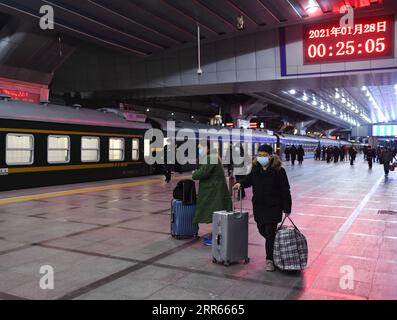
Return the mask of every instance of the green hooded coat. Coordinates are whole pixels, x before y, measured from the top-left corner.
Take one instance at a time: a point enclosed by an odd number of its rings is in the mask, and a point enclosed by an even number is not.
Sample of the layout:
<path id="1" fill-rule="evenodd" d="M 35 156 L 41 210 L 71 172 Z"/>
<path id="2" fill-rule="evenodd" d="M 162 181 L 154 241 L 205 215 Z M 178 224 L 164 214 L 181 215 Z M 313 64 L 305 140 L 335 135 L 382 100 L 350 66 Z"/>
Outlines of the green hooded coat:
<path id="1" fill-rule="evenodd" d="M 218 157 L 215 155 L 211 156 L 207 156 L 207 164 L 200 164 L 198 168 L 194 173 L 192 177 L 193 180 L 199 180 L 199 188 L 197 200 L 196 214 L 195 216 L 194 223 L 212 223 L 213 212 L 224 210 L 232 210 L 232 202 L 226 182 L 222 164 L 217 160 L 218 164 L 210 164 L 210 157 Z"/>

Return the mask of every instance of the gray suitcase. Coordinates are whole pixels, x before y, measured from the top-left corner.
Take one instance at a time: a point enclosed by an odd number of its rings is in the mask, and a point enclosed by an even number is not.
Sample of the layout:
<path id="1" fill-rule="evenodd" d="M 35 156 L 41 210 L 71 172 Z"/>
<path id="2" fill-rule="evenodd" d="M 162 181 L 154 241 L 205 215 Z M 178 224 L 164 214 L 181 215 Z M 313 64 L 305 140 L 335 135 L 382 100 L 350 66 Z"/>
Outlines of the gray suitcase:
<path id="1" fill-rule="evenodd" d="M 235 192 L 233 195 L 233 212 L 221 211 L 214 212 L 213 217 L 212 231 L 213 237 L 212 249 L 213 263 L 222 263 L 227 266 L 235 262 L 244 261 L 245 263 L 249 263 L 248 250 L 248 220 L 249 216 L 248 212 L 242 210 L 242 199 L 240 202 L 240 211 L 234 209 L 235 197 Z"/>

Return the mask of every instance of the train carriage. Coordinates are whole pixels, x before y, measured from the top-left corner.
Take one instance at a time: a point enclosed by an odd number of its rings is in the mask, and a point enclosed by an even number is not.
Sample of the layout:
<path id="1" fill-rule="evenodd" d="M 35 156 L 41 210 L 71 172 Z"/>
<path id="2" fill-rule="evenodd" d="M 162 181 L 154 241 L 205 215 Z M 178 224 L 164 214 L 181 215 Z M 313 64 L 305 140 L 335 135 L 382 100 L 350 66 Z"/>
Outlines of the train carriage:
<path id="1" fill-rule="evenodd" d="M 6 190 L 30 187 L 107 179 L 112 179 L 133 176 L 147 175 L 151 173 L 151 168 L 144 163 L 143 152 L 143 135 L 150 125 L 140 122 L 130 122 L 116 114 L 87 109 L 66 107 L 46 104 L 40 105 L 28 102 L 14 101 L 4 98 L 0 103 L 0 168 L 1 178 L 0 190 Z"/>

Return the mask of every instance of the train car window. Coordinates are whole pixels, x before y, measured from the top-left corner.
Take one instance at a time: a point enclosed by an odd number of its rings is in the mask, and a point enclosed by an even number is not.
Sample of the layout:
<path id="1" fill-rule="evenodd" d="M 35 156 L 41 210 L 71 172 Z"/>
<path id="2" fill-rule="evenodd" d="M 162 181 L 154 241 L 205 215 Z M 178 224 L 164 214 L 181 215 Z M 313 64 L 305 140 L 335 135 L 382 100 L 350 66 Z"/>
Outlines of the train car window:
<path id="1" fill-rule="evenodd" d="M 132 160 L 139 160 L 139 139 L 135 138 L 133 138 L 132 141 Z"/>
<path id="2" fill-rule="evenodd" d="M 81 140 L 81 161 L 84 162 L 99 162 L 100 158 L 100 138 L 98 137 L 82 137 Z"/>
<path id="3" fill-rule="evenodd" d="M 50 135 L 48 138 L 47 159 L 48 163 L 66 163 L 70 162 L 70 137 L 68 136 L 61 136 Z"/>
<path id="4" fill-rule="evenodd" d="M 29 134 L 19 134 L 9 133 L 6 137 L 6 165 L 24 165 L 33 164 L 34 144 L 34 139 L 33 135 Z"/>
<path id="5" fill-rule="evenodd" d="M 124 138 L 110 138 L 109 141 L 109 161 L 123 161 L 124 159 Z"/>
<path id="6" fill-rule="evenodd" d="M 144 156 L 145 158 L 150 156 L 152 153 L 151 147 L 151 143 L 150 139 L 144 139 Z"/>

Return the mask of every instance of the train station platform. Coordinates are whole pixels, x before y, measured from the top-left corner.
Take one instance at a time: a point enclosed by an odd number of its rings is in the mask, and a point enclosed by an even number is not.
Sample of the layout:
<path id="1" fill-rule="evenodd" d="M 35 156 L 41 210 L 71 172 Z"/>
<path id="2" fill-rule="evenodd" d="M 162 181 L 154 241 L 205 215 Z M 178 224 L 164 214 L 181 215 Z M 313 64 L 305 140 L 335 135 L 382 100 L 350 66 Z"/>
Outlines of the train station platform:
<path id="1" fill-rule="evenodd" d="M 290 181 L 293 200 L 292 219 L 308 239 L 309 253 L 309 266 L 302 273 L 265 272 L 264 241 L 258 233 L 252 217 L 250 221 L 249 252 L 251 261 L 248 265 L 238 264 L 227 267 L 211 263 L 211 248 L 203 245 L 201 239 L 176 240 L 169 236 L 171 192 L 178 179 L 188 176 L 175 174 L 171 183 L 167 185 L 160 176 L 125 179 L 12 191 L 0 193 L 0 299 L 195 299 L 382 299 L 397 299 L 397 215 L 391 211 L 397 210 L 397 173 L 392 172 L 385 179 L 382 166 L 376 163 L 370 172 L 366 163 L 360 155 L 353 167 L 348 162 L 333 164 L 311 160 L 304 161 L 303 165 L 285 165 Z M 50 265 L 54 271 L 54 288 L 43 290 L 40 286 L 40 267 Z M 346 270 L 353 271 L 353 285 L 346 286 Z M 242 206 L 251 211 L 250 190 Z M 200 226 L 200 236 L 207 234 L 211 226 Z M 379 210 L 389 211 L 382 214 Z"/>

